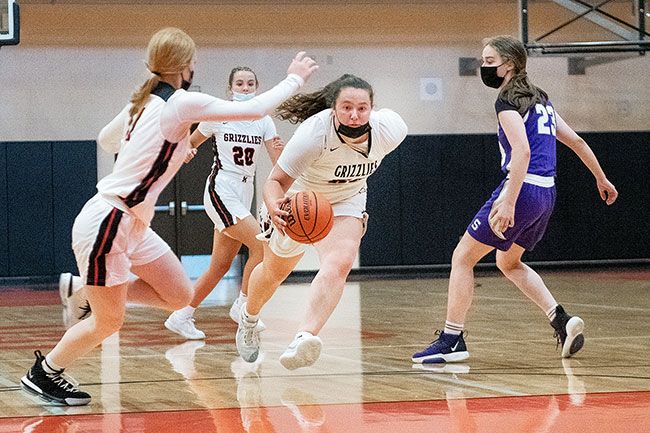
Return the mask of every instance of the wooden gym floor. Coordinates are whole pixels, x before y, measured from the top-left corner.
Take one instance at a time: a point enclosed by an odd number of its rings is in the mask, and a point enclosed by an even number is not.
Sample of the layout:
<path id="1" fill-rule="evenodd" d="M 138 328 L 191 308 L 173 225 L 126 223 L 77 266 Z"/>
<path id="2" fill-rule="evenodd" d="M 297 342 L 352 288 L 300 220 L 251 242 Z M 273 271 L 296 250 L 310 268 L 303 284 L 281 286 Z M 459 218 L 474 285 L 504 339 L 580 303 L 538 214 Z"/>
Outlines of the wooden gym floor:
<path id="1" fill-rule="evenodd" d="M 547 318 L 505 279 L 493 273 L 478 274 L 476 296 L 467 326 L 468 362 L 414 369 L 409 356 L 429 343 L 444 320 L 447 279 L 370 280 L 348 283 L 341 303 L 321 334 L 325 347 L 316 365 L 291 372 L 282 368 L 277 359 L 294 335 L 308 285 L 284 284 L 261 314 L 268 328 L 262 333 L 262 360 L 250 365 L 238 358 L 234 344 L 235 325 L 228 317 L 228 308 L 237 291 L 237 282 L 227 281 L 217 289 L 219 295 L 197 312 L 196 325 L 208 335 L 206 342 L 186 342 L 163 327 L 166 313 L 144 308 L 130 307 L 125 328 L 67 370 L 93 398 L 89 406 L 72 408 L 47 406 L 19 389 L 19 379 L 33 362 L 33 349 L 49 350 L 63 333 L 58 295 L 51 287 L 5 287 L 0 289 L 0 432 L 107 433 L 228 432 L 271 433 L 294 432 L 410 432 L 474 433 L 479 432 L 650 432 L 650 271 L 647 267 L 616 270 L 540 271 L 550 289 L 570 314 L 579 314 L 586 322 L 586 347 L 573 359 L 561 360 Z"/>

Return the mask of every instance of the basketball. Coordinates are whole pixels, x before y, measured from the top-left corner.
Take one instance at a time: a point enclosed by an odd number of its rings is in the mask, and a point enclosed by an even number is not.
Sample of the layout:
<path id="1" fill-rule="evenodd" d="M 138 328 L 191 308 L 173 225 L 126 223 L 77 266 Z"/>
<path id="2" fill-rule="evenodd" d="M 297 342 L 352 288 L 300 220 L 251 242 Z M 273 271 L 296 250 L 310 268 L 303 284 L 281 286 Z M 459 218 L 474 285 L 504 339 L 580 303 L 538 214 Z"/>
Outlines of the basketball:
<path id="1" fill-rule="evenodd" d="M 290 214 L 284 219 L 287 223 L 285 230 L 286 234 L 292 239 L 300 243 L 309 244 L 317 242 L 326 237 L 330 231 L 333 225 L 333 213 L 332 206 L 324 195 L 318 192 L 310 191 L 302 191 L 291 196 L 290 201 L 282 207 Z"/>

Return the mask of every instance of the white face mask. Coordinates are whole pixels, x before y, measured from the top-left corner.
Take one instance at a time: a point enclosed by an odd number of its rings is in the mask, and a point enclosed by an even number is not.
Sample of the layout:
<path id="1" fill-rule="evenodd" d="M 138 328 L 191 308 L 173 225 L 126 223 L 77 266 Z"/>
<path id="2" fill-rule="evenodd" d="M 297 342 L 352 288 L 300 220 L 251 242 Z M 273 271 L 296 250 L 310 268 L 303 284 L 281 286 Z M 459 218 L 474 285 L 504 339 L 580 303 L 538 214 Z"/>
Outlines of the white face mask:
<path id="1" fill-rule="evenodd" d="M 233 92 L 232 95 L 232 100 L 240 102 L 249 100 L 255 97 L 256 93 L 255 92 L 246 94 L 244 93 Z"/>

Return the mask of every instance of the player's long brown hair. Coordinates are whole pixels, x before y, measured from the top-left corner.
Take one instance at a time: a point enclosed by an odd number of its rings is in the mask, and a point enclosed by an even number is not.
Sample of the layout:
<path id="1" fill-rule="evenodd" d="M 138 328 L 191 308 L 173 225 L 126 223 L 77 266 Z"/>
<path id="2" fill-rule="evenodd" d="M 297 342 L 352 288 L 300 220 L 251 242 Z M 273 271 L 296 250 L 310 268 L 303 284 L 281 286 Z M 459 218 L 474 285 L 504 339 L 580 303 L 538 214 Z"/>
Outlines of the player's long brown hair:
<path id="1" fill-rule="evenodd" d="M 283 103 L 278 107 L 276 116 L 282 120 L 287 120 L 291 123 L 299 123 L 305 120 L 311 116 L 325 109 L 334 107 L 336 101 L 340 93 L 343 88 L 351 88 L 364 89 L 368 91 L 370 98 L 371 105 L 373 104 L 374 96 L 374 92 L 370 84 L 364 80 L 352 74 L 344 74 L 336 80 L 328 84 L 318 91 L 310 93 L 303 93 L 295 95 Z"/>
<path id="2" fill-rule="evenodd" d="M 148 45 L 147 52 L 147 67 L 152 72 L 153 76 L 146 81 L 139 89 L 132 94 L 130 101 L 133 104 L 129 113 L 132 121 L 135 115 L 141 111 L 148 99 L 151 92 L 160 82 L 161 75 L 178 73 L 182 72 L 184 68 L 190 64 L 195 54 L 196 49 L 195 44 L 191 37 L 178 28 L 168 27 L 160 30 L 153 35 Z"/>
<path id="3" fill-rule="evenodd" d="M 496 36 L 496 37 L 485 39 L 482 44 L 494 48 L 505 62 L 511 62 L 514 67 L 513 71 L 513 75 L 511 79 L 500 92 L 499 98 L 506 101 L 510 104 L 517 108 L 519 113 L 523 115 L 527 112 L 530 107 L 537 103 L 545 104 L 548 100 L 548 96 L 546 92 L 532 83 L 529 78 L 526 71 L 527 55 L 526 50 L 522 42 L 517 39 L 510 36 Z"/>

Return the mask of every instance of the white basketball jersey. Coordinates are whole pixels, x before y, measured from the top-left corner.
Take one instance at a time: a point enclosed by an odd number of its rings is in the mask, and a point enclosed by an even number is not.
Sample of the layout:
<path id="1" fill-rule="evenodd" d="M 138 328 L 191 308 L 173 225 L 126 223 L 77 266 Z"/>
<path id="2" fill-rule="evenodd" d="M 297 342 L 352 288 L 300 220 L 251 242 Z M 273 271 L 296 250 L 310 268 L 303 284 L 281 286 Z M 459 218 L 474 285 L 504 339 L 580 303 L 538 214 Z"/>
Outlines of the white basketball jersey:
<path id="1" fill-rule="evenodd" d="M 112 173 L 103 178 L 97 185 L 98 192 L 117 208 L 135 215 L 147 225 L 153 217 L 155 204 L 159 195 L 180 168 L 190 147 L 188 134 L 177 142 L 171 142 L 164 137 L 161 127 L 161 117 L 166 105 L 174 103 L 173 95 L 159 95 L 152 94 L 131 131 L 128 131 L 128 106 L 122 113 L 126 114 L 123 120 L 122 135 L 123 139 Z M 168 93 L 175 91 L 169 85 Z"/>
<path id="2" fill-rule="evenodd" d="M 251 121 L 219 122 L 203 122 L 199 124 L 198 129 L 204 136 L 215 136 L 214 152 L 215 156 L 213 168 L 240 175 L 251 177 L 255 175 L 257 157 L 265 141 L 269 140 L 276 136 L 276 129 L 272 120 L 268 115 L 259 120 Z"/>
<path id="3" fill-rule="evenodd" d="M 332 109 L 327 109 L 310 117 L 299 126 L 279 157 L 278 164 L 287 174 L 296 180 L 292 186 L 290 191 L 311 190 L 323 193 L 331 203 L 342 201 L 355 195 L 365 193 L 367 188 L 367 179 L 377 168 L 385 156 L 396 148 L 403 140 L 407 133 L 407 126 L 398 114 L 387 108 L 371 112 L 369 121 L 371 128 L 368 141 L 354 146 L 367 149 L 367 152 L 360 152 L 341 140 L 334 128 L 334 115 Z"/>
<path id="4" fill-rule="evenodd" d="M 148 225 L 154 215 L 155 204 L 160 194 L 180 168 L 190 148 L 189 128 L 192 123 L 203 121 L 240 121 L 263 118 L 304 83 L 301 77 L 290 73 L 285 79 L 268 91 L 248 101 L 242 102 L 225 101 L 205 94 L 177 89 L 161 81 L 152 93 L 144 108 L 129 126 L 129 104 L 99 133 L 98 142 L 103 148 L 120 150 L 112 172 L 97 184 L 97 188 L 102 197 L 120 210 L 131 213 Z"/>

